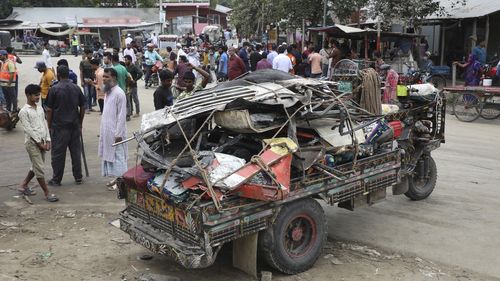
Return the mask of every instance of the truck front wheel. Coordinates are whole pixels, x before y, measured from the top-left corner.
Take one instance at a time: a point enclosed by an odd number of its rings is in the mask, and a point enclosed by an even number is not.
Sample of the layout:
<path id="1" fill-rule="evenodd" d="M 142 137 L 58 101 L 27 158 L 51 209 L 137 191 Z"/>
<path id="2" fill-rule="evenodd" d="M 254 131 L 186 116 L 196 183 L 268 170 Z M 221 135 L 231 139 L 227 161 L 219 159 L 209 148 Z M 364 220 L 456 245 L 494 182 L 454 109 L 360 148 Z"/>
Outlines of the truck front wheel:
<path id="1" fill-rule="evenodd" d="M 290 203 L 282 207 L 273 225 L 264 231 L 259 237 L 259 247 L 260 253 L 269 265 L 282 272 L 288 274 L 294 274 L 299 273 L 311 268 L 321 253 L 326 237 L 326 224 L 324 212 L 319 203 L 313 199 L 309 198 Z"/>
<path id="2" fill-rule="evenodd" d="M 409 176 L 409 188 L 405 195 L 409 198 L 413 200 L 421 200 L 427 198 L 433 191 L 435 187 L 437 179 L 437 169 L 436 164 L 433 158 L 429 155 L 424 155 L 419 161 L 414 171 L 413 175 Z"/>

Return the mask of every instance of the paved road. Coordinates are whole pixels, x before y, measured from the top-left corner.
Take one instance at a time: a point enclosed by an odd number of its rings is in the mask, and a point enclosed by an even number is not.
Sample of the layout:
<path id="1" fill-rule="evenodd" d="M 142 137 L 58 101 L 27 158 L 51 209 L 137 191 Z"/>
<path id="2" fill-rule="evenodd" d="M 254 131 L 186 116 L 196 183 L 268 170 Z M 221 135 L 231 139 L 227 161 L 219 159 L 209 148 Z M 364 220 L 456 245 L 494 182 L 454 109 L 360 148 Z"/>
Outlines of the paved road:
<path id="1" fill-rule="evenodd" d="M 433 260 L 465 268 L 500 278 L 500 256 L 497 252 L 500 248 L 500 172 L 500 120 L 489 121 L 481 120 L 471 123 L 459 122 L 453 115 L 447 115 L 446 132 L 446 144 L 433 153 L 438 169 L 438 181 L 435 191 L 427 200 L 413 203 L 404 196 L 391 196 L 385 201 L 371 208 L 360 209 L 352 212 L 337 208 L 327 208 L 330 236 L 350 240 L 358 241 L 389 249 L 413 254 Z"/>
<path id="2" fill-rule="evenodd" d="M 497 251 L 500 247 L 500 216 L 499 199 L 500 175 L 497 171 L 500 167 L 500 120 L 490 121 L 478 120 L 473 123 L 460 123 L 452 116 L 448 115 L 446 137 L 448 142 L 433 154 L 437 163 L 439 177 L 435 192 L 426 201 L 412 202 L 403 196 L 391 197 L 376 206 L 351 212 L 332 207 L 326 208 L 329 222 L 329 237 L 352 241 L 357 241 L 398 252 L 414 255 L 439 262 L 468 269 L 494 277 L 500 277 L 500 256 Z M 85 146 L 91 175 L 81 187 L 74 186 L 68 161 L 63 186 L 55 189 L 60 195 L 63 204 L 68 206 L 88 204 L 91 209 L 91 203 L 100 204 L 112 201 L 107 208 L 118 211 L 120 207 L 112 194 L 100 188 L 105 181 L 100 175 L 100 164 L 97 156 L 98 126 L 101 117 L 97 112 L 85 116 L 84 129 Z M 22 128 L 18 128 L 11 132 L 0 131 L 0 153 L 3 165 L 0 180 L 0 202 L 12 201 L 12 193 L 5 190 L 8 185 L 19 183 L 26 172 L 29 162 L 22 143 L 23 137 Z M 38 57 L 26 57 L 21 67 L 20 106 L 26 102 L 22 91 L 27 83 L 38 83 L 40 75 L 33 67 Z M 142 111 L 147 112 L 153 110 L 152 99 L 153 89 L 145 90 L 141 87 L 139 93 L 142 104 Z M 138 130 L 140 121 L 138 117 L 128 123 L 129 132 Z M 78 70 L 79 58 L 65 56 L 69 61 L 72 69 Z M 129 147 L 130 156 L 129 165 L 134 163 L 135 147 L 132 143 Z M 50 157 L 47 158 L 46 175 L 51 176 Z M 39 196 L 33 200 L 42 201 Z"/>

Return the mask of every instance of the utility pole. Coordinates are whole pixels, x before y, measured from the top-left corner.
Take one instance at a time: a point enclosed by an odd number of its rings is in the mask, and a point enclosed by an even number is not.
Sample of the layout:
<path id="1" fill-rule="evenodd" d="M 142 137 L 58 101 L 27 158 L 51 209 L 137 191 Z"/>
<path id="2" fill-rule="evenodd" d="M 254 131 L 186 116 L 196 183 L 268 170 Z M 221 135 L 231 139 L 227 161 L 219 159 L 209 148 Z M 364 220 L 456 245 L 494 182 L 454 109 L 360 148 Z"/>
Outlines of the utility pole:
<path id="1" fill-rule="evenodd" d="M 160 29 L 159 34 L 163 33 L 163 25 L 165 21 L 165 19 L 163 15 L 162 4 L 163 1 L 161 0 L 159 0 L 159 15 Z"/>
<path id="2" fill-rule="evenodd" d="M 323 0 L 324 3 L 323 8 L 323 27 L 326 27 L 327 9 L 327 1 L 329 0 Z M 326 32 L 323 32 L 322 43 L 322 47 L 325 48 L 326 46 Z"/>

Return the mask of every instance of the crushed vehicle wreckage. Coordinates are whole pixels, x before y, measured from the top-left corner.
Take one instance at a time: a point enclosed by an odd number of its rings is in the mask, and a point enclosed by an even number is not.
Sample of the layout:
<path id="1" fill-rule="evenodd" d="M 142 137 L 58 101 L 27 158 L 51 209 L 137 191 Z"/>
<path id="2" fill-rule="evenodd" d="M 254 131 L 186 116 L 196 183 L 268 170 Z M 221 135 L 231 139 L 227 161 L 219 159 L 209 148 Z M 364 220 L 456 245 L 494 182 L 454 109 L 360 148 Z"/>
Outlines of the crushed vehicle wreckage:
<path id="1" fill-rule="evenodd" d="M 173 106 L 144 115 L 140 130 L 132 136 L 139 144 L 140 163 L 118 179 L 118 197 L 126 200 L 126 209 L 120 213 L 120 227 L 134 240 L 154 252 L 171 256 L 186 268 L 199 268 L 211 266 L 224 243 L 258 234 L 258 238 L 254 239 L 255 247 L 268 263 L 281 272 L 292 274 L 309 269 L 320 255 L 326 236 L 325 216 L 322 208 L 315 199 L 323 199 L 329 204 L 352 210 L 360 206 L 372 204 L 386 198 L 386 187 L 392 187 L 393 194 L 404 194 L 414 200 L 424 199 L 433 191 L 436 181 L 436 165 L 430 154 L 444 141 L 445 100 L 435 91 L 420 95 L 414 89 L 402 102 L 402 109 L 383 115 L 376 115 L 360 106 L 360 97 L 350 92 L 339 92 L 335 82 L 300 78 L 272 70 L 250 73 L 240 79 L 224 83 L 177 102 Z"/>

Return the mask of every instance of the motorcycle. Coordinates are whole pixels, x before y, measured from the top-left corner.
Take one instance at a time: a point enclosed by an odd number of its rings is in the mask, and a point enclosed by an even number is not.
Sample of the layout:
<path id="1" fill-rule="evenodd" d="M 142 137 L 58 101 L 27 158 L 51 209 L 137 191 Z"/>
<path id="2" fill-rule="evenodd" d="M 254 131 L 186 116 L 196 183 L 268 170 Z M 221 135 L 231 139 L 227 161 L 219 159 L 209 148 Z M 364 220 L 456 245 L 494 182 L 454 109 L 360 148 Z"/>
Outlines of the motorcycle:
<path id="1" fill-rule="evenodd" d="M 409 85 L 416 84 L 422 84 L 429 83 L 433 84 L 436 88 L 440 90 L 446 86 L 446 79 L 443 75 L 439 74 L 433 74 L 428 70 L 417 70 L 409 66 L 409 69 L 407 75 L 400 75 L 399 80 L 400 78 L 399 84 Z"/>
<path id="2" fill-rule="evenodd" d="M 7 111 L 0 107 L 0 128 L 4 128 L 8 131 L 9 131 L 15 128 L 19 120 L 18 113 L 19 112 L 11 112 Z"/>
<path id="3" fill-rule="evenodd" d="M 160 71 L 162 70 L 164 66 L 162 61 L 157 61 L 151 68 L 151 74 L 148 85 L 146 86 L 150 87 L 152 86 L 156 87 L 159 86 L 159 80 L 160 82 L 159 75 Z"/>

